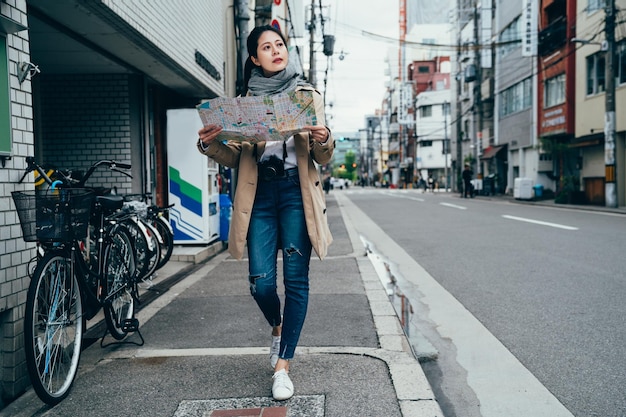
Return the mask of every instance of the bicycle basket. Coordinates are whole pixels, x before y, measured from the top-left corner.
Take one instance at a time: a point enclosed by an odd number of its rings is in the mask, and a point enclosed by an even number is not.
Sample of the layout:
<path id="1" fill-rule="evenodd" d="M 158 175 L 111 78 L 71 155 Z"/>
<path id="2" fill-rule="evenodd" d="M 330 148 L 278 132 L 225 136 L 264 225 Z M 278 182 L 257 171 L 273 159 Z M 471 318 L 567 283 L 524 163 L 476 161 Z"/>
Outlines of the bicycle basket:
<path id="1" fill-rule="evenodd" d="M 38 241 L 53 242 L 62 242 L 86 237 L 94 195 L 91 190 L 75 188 L 75 189 L 41 190 L 17 191 L 11 192 L 16 207 L 22 230 L 24 240 L 28 242 Z"/>

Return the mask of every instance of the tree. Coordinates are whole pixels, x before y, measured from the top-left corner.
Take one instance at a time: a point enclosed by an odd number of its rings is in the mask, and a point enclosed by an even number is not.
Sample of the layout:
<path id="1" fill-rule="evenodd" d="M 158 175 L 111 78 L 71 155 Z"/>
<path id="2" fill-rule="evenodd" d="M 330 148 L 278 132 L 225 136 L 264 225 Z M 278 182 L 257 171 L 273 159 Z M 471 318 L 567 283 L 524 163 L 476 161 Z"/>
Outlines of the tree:
<path id="1" fill-rule="evenodd" d="M 356 157 L 353 151 L 348 151 L 345 155 L 345 174 L 344 178 L 352 180 L 356 179 L 357 172 L 357 168 Z"/>

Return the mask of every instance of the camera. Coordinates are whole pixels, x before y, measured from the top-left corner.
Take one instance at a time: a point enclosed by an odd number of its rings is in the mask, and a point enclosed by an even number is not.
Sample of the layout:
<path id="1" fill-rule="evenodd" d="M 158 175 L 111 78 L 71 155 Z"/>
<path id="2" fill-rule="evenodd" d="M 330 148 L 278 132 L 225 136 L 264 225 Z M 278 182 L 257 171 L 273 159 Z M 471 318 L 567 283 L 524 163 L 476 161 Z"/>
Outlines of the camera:
<path id="1" fill-rule="evenodd" d="M 264 160 L 258 163 L 258 167 L 259 173 L 260 178 L 265 181 L 270 181 L 274 179 L 283 177 L 285 174 L 284 161 L 272 154 L 267 160 Z"/>

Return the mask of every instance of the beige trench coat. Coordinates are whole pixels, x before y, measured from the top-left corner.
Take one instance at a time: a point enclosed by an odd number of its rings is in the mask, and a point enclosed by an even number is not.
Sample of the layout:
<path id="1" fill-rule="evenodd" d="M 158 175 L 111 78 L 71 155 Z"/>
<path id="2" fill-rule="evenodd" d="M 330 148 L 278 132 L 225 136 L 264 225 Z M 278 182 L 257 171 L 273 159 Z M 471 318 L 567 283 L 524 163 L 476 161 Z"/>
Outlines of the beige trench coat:
<path id="1" fill-rule="evenodd" d="M 313 248 L 320 259 L 325 257 L 329 246 L 332 242 L 332 236 L 328 227 L 325 196 L 322 184 L 314 161 L 320 164 L 327 164 L 332 157 L 335 145 L 332 134 L 324 144 L 319 143 L 309 138 L 309 132 L 302 132 L 294 136 L 299 177 L 308 234 Z M 215 141 L 204 152 L 198 142 L 198 148 L 200 152 L 213 159 L 219 164 L 232 168 L 238 168 L 238 174 L 229 235 L 229 253 L 237 259 L 242 259 L 244 250 L 258 181 L 257 161 L 254 155 L 254 145 L 250 143 L 230 141 L 223 143 Z M 325 125 L 324 114 L 324 105 L 320 94 L 314 90 L 314 101 L 319 122 Z M 257 154 L 262 156 L 265 146 L 265 141 L 257 144 Z M 306 89 L 313 90 L 312 87 L 299 87 L 299 89 Z"/>

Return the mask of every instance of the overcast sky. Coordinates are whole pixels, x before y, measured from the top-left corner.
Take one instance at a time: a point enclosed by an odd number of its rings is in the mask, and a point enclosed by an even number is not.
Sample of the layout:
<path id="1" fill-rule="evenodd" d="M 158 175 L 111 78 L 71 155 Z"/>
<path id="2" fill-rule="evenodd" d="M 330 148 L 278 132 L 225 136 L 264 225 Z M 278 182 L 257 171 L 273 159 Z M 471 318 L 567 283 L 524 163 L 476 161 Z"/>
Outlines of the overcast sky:
<path id="1" fill-rule="evenodd" d="M 372 114 L 381 107 L 386 90 L 385 83 L 389 78 L 385 74 L 385 58 L 390 52 L 390 48 L 397 48 L 397 44 L 364 34 L 365 31 L 397 39 L 399 35 L 399 21 L 398 0 L 374 1 L 352 0 L 326 0 L 322 3 L 329 6 L 325 13 L 330 19 L 325 25 L 325 32 L 336 36 L 335 53 L 331 60 L 326 92 L 326 105 L 332 104 L 332 111 L 327 107 L 329 118 L 327 123 L 335 132 L 342 133 L 355 132 L 365 127 L 365 116 Z M 317 53 L 317 86 L 322 91 L 324 84 L 324 70 L 327 66 L 326 57 L 321 53 Z M 397 49 L 395 49 L 394 64 L 397 68 Z M 344 59 L 340 61 L 339 56 L 343 50 Z"/>

